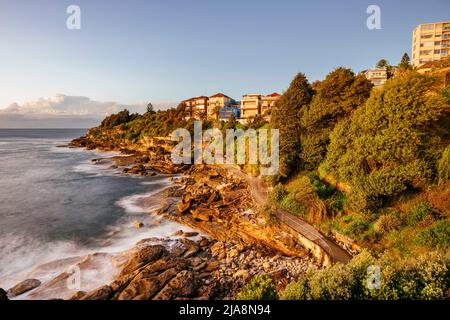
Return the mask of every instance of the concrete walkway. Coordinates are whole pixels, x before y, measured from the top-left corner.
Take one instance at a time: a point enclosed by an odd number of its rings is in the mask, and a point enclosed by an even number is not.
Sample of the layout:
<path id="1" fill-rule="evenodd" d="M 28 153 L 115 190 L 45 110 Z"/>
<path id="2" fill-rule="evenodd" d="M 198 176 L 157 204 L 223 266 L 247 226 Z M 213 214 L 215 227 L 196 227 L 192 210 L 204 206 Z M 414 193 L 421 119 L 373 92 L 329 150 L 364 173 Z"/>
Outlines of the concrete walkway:
<path id="1" fill-rule="evenodd" d="M 286 225 L 306 238 L 316 243 L 326 251 L 331 256 L 334 263 L 336 262 L 347 263 L 351 260 L 351 255 L 333 241 L 326 237 L 315 228 L 304 220 L 281 209 L 278 209 L 275 214 L 278 219 Z M 259 178 L 249 176 L 237 168 L 231 165 L 226 165 L 225 168 L 237 176 L 246 180 L 250 186 L 250 190 L 253 197 L 258 204 L 258 205 L 262 205 L 267 202 L 268 194 L 267 189 Z"/>

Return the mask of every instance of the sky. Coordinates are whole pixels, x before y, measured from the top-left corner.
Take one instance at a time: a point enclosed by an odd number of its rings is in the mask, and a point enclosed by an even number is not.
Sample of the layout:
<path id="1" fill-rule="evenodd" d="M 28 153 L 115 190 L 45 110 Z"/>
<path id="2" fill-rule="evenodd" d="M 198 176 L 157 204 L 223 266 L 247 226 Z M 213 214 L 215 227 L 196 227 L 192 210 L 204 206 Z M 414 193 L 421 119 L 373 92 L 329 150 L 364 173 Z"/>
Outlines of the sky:
<path id="1" fill-rule="evenodd" d="M 421 23 L 450 20 L 450 0 L 407 1 L 347 0 L 338 1 L 264 0 L 132 0 L 125 1 L 86 0 L 0 0 L 0 127 L 29 126 L 70 126 L 70 117 L 85 118 L 92 122 L 123 106 L 129 106 L 131 110 L 142 111 L 149 100 L 158 108 L 174 107 L 180 100 L 199 95 L 209 95 L 222 92 L 238 100 L 244 93 L 260 93 L 283 92 L 297 72 L 304 72 L 310 81 L 321 79 L 338 66 L 350 67 L 356 72 L 372 67 L 382 57 L 396 65 L 404 52 L 411 52 L 411 33 L 414 27 Z M 66 27 L 67 7 L 74 4 L 81 8 L 81 30 L 70 30 Z M 381 30 L 369 30 L 366 25 L 368 5 L 377 4 L 381 10 Z M 53 121 L 46 124 L 46 116 Z M 58 123 L 58 117 L 66 119 Z M 24 117 L 29 117 L 26 125 Z"/>

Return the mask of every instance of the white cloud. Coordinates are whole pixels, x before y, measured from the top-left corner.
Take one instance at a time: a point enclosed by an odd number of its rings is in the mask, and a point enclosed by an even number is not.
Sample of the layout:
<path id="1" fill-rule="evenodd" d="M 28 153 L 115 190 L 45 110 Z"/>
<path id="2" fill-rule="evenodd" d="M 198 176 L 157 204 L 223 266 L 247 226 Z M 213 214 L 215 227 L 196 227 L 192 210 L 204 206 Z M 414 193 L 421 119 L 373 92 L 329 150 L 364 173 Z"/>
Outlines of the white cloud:
<path id="1" fill-rule="evenodd" d="M 106 116 L 120 111 L 127 108 L 131 112 L 145 113 L 146 109 L 146 102 L 138 103 L 127 105 L 114 102 L 103 102 L 91 100 L 90 98 L 81 96 L 70 96 L 59 94 L 50 98 L 41 98 L 35 101 L 30 101 L 20 105 L 16 103 L 11 104 L 5 108 L 0 110 L 0 128 L 85 128 L 98 125 Z M 172 102 L 153 102 L 155 109 L 166 109 L 177 104 Z"/>

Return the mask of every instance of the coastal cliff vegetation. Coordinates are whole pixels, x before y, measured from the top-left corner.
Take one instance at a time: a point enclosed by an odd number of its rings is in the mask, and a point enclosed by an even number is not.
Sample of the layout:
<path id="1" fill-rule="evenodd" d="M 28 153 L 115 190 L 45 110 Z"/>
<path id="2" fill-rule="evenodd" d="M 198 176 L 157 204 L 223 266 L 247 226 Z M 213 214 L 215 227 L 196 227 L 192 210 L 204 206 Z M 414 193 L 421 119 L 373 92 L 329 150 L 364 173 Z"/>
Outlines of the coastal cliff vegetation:
<path id="1" fill-rule="evenodd" d="M 288 285 L 283 292 L 273 293 L 269 278 L 257 278 L 238 296 L 244 299 L 260 293 L 260 298 L 305 299 L 342 299 L 357 298 L 390 299 L 403 298 L 414 299 L 443 298 L 448 295 L 449 277 L 450 221 L 450 86 L 445 86 L 444 75 L 437 71 L 430 74 L 419 74 L 408 66 L 402 69 L 381 88 L 376 88 L 362 75 L 342 67 L 335 69 L 323 80 L 310 84 L 304 74 L 298 73 L 272 110 L 270 124 L 261 118 L 256 118 L 246 125 L 251 128 L 276 128 L 280 130 L 280 175 L 264 178 L 273 188 L 269 197 L 270 206 L 281 208 L 304 219 L 331 237 L 348 239 L 357 249 L 366 248 L 346 266 L 338 264 L 329 269 L 307 274 Z M 193 123 L 183 102 L 177 108 L 161 111 L 150 111 L 142 115 L 131 114 L 126 110 L 105 119 L 99 127 L 90 130 L 89 135 L 93 138 L 118 144 L 137 143 L 146 137 L 165 137 L 178 128 L 193 129 Z M 370 264 L 380 265 L 382 272 L 382 289 L 375 292 L 364 289 L 365 276 L 361 270 Z M 232 116 L 228 122 L 209 121 L 203 122 L 203 129 L 215 127 L 221 130 L 244 127 Z M 259 169 L 253 166 L 242 168 L 256 175 Z"/>

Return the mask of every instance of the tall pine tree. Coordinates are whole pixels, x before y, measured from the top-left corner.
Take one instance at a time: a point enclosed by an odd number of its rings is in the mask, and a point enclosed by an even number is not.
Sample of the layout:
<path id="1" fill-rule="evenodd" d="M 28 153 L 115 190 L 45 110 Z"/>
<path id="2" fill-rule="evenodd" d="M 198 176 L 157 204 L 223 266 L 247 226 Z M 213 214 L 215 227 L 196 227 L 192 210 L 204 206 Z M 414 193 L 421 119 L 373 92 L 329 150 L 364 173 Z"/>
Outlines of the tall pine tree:
<path id="1" fill-rule="evenodd" d="M 288 89 L 280 98 L 272 111 L 272 127 L 280 130 L 280 175 L 283 177 L 288 177 L 299 168 L 300 162 L 300 156 L 301 144 L 300 140 L 301 128 L 301 118 L 302 110 L 306 108 L 310 103 L 312 99 L 314 91 L 303 73 L 299 73 L 292 81 Z"/>

